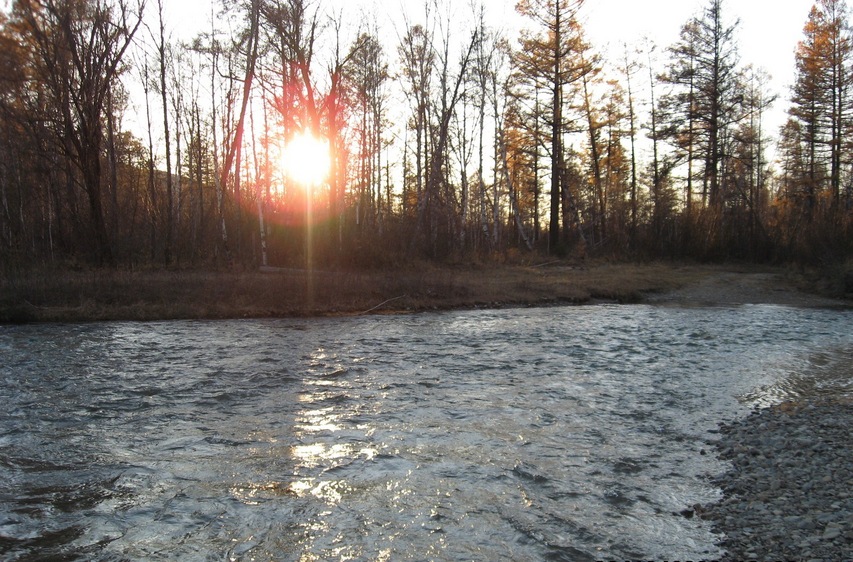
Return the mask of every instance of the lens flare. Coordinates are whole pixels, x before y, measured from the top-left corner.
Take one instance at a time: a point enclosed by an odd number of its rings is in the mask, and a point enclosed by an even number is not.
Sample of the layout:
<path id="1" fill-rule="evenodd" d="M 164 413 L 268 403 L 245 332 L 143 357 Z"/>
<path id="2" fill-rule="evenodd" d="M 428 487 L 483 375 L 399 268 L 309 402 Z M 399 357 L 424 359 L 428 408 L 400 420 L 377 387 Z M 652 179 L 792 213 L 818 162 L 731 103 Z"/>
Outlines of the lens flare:
<path id="1" fill-rule="evenodd" d="M 316 186 L 324 182 L 329 176 L 331 161 L 328 141 L 315 135 L 309 131 L 303 131 L 289 140 L 284 147 L 282 155 L 282 169 L 286 176 L 296 183 L 306 187 Z"/>

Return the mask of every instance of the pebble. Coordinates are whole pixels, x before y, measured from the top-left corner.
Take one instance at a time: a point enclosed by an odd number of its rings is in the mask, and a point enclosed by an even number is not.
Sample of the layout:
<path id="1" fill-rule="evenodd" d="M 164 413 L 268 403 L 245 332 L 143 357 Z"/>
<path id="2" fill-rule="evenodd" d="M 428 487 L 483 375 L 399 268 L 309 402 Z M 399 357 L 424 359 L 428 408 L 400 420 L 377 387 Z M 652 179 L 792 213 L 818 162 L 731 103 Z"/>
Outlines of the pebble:
<path id="1" fill-rule="evenodd" d="M 832 540 L 840 537 L 841 533 L 841 529 L 838 527 L 828 527 L 824 530 L 822 538 L 825 540 Z"/>
<path id="2" fill-rule="evenodd" d="M 770 560 L 853 560 L 853 552 L 849 539 L 853 534 L 853 502 L 850 491 L 853 481 L 853 403 L 821 401 L 795 404 L 789 403 L 754 411 L 746 418 L 721 426 L 717 449 L 719 456 L 731 463 L 731 469 L 714 480 L 724 493 L 717 503 L 703 506 L 696 512 L 712 522 L 714 530 L 723 536 L 721 547 L 727 551 L 722 561 L 753 559 Z"/>

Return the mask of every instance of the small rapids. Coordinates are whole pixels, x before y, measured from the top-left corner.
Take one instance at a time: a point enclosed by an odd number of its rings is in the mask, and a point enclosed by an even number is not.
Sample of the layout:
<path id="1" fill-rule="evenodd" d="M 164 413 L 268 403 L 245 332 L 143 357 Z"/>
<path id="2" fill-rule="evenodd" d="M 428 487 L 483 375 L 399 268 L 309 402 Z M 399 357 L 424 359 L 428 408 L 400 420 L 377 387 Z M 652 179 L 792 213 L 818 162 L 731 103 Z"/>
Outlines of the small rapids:
<path id="1" fill-rule="evenodd" d="M 853 393 L 851 312 L 763 306 L 708 308 L 597 305 L 583 307 L 454 312 L 341 319 L 78 324 L 0 327 L 0 558 L 7 560 L 53 559 L 70 560 L 499 560 L 713 559 L 721 552 L 707 522 L 680 514 L 690 505 L 710 503 L 720 497 L 710 478 L 726 469 L 711 451 L 718 423 L 745 415 L 751 408 L 807 394 Z"/>

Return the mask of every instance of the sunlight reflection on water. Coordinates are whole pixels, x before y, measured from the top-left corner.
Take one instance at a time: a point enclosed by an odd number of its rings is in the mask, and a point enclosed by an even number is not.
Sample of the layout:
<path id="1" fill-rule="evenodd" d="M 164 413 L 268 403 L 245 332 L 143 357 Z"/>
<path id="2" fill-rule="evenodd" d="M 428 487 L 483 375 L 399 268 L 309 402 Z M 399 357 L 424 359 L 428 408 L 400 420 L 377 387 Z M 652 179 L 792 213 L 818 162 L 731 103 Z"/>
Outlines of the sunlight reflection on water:
<path id="1" fill-rule="evenodd" d="M 127 323 L 14 327 L 0 331 L 0 398 L 7 407 L 0 414 L 0 491 L 0 523 L 0 557 L 16 561 L 38 553 L 82 559 L 290 560 L 367 559 L 380 560 L 714 558 L 719 551 L 707 523 L 677 515 L 684 507 L 718 498 L 707 477 L 725 468 L 713 455 L 703 455 L 719 422 L 747 413 L 751 407 L 805 394 L 851 392 L 853 341 L 850 312 L 758 306 L 705 309 L 640 306 L 592 306 L 586 307 L 464 312 L 329 320 Z"/>

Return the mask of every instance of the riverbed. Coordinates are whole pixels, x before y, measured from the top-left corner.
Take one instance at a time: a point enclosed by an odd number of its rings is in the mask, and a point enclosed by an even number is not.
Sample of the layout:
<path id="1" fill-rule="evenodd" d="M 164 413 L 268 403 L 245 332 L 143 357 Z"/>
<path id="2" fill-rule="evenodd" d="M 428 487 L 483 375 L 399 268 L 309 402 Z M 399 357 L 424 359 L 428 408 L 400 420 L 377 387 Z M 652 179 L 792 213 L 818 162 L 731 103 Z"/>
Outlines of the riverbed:
<path id="1" fill-rule="evenodd" d="M 713 559 L 722 554 L 709 522 L 683 515 L 688 506 L 709 504 L 721 496 L 712 479 L 728 468 L 713 452 L 719 423 L 741 418 L 753 409 L 809 393 L 851 392 L 851 373 L 833 367 L 853 360 L 852 311 L 761 305 L 725 306 L 598 305 L 347 318 L 24 325 L 0 329 L 0 557 L 5 559 L 130 560 L 473 560 Z"/>

